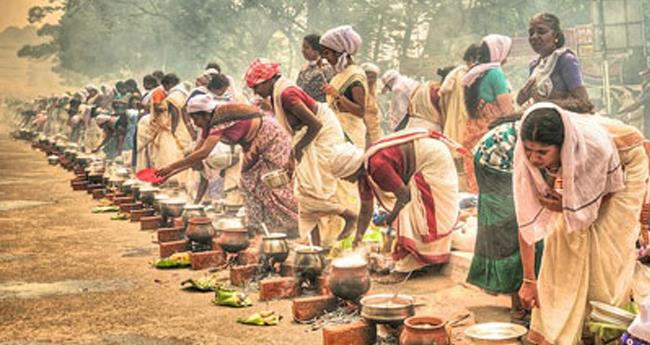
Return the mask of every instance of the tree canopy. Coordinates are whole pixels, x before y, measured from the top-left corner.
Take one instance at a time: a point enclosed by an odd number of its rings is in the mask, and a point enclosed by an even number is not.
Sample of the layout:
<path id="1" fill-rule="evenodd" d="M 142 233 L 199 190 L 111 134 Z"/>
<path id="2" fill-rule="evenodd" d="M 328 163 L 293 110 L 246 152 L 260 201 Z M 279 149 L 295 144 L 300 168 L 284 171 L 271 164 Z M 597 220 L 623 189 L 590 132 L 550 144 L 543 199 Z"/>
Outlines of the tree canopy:
<path id="1" fill-rule="evenodd" d="M 54 12 L 63 13 L 57 25 L 41 25 L 39 35 L 50 38 L 47 43 L 24 47 L 18 52 L 19 56 L 29 58 L 55 57 L 57 72 L 70 81 L 75 75 L 90 78 L 109 75 L 117 77 L 146 73 L 156 69 L 173 71 L 189 79 L 208 62 L 217 62 L 230 74 L 240 76 L 249 62 L 256 56 L 264 56 L 281 61 L 284 69 L 295 71 L 302 63 L 300 52 L 302 36 L 311 33 L 320 33 L 336 25 L 350 24 L 363 36 L 364 44 L 356 60 L 377 62 L 383 67 L 394 67 L 408 59 L 434 55 L 451 55 L 458 59 L 468 42 L 476 41 L 485 33 L 500 33 L 525 37 L 530 16 L 539 11 L 551 11 L 560 17 L 565 27 L 590 22 L 589 2 L 581 0 L 549 0 L 539 1 L 515 0 L 270 0 L 50 0 L 50 5 L 31 8 L 28 14 L 30 22 L 38 23 Z"/>

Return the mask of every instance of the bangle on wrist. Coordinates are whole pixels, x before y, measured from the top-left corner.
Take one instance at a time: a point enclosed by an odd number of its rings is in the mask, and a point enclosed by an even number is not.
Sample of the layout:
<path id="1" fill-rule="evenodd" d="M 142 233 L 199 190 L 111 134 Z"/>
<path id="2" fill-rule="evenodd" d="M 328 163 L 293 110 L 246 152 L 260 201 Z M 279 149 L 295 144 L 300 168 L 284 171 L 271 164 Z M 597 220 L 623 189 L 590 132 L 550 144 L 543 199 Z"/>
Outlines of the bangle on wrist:
<path id="1" fill-rule="evenodd" d="M 538 282 L 534 279 L 523 278 L 523 282 L 526 283 L 535 284 Z"/>

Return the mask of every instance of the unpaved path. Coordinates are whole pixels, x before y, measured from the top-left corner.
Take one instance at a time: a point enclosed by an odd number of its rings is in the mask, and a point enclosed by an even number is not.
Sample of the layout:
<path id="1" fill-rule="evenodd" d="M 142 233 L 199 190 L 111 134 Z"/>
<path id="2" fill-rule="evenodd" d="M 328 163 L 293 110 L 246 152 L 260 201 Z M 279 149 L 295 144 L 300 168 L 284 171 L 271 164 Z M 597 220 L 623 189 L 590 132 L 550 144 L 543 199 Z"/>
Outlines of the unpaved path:
<path id="1" fill-rule="evenodd" d="M 186 270 L 159 271 L 150 267 L 157 254 L 154 233 L 140 231 L 137 224 L 109 220 L 110 216 L 105 214 L 91 214 L 90 210 L 96 203 L 84 192 L 72 192 L 69 186 L 70 173 L 48 165 L 43 154 L 32 150 L 27 143 L 10 140 L 5 129 L 0 134 L 0 344 L 164 344 L 321 344 L 321 333 L 308 331 L 308 327 L 291 322 L 291 301 L 258 302 L 254 293 L 255 306 L 244 309 L 227 309 L 210 304 L 211 294 L 189 293 L 178 288 L 182 280 L 205 273 Z M 449 278 L 431 276 L 410 281 L 401 289 L 427 304 L 417 312 L 449 317 L 471 310 L 476 321 L 507 320 L 507 298 L 492 297 L 454 282 Z M 273 327 L 254 327 L 237 324 L 236 318 L 264 309 L 272 309 L 285 316 L 280 325 Z M 374 291 L 391 291 L 391 287 L 375 285 Z M 468 342 L 456 334 L 454 343 L 462 344 Z"/>

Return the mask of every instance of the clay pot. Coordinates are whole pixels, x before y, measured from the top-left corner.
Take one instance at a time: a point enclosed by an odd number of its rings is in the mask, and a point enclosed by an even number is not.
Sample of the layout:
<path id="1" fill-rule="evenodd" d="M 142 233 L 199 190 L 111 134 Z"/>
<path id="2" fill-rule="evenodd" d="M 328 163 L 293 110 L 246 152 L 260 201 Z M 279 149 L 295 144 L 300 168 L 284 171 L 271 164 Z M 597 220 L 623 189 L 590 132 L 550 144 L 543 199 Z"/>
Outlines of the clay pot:
<path id="1" fill-rule="evenodd" d="M 215 231 L 212 225 L 212 220 L 206 217 L 198 217 L 194 218 L 190 218 L 188 221 L 188 225 L 186 231 L 186 235 L 191 241 L 203 243 L 211 242 L 215 234 Z"/>
<path id="2" fill-rule="evenodd" d="M 232 253 L 236 253 L 241 251 L 247 248 L 250 244 L 248 236 L 248 231 L 245 229 L 222 229 L 221 232 L 218 243 L 225 252 Z"/>
<path id="3" fill-rule="evenodd" d="M 332 262 L 331 271 L 329 275 L 329 285 L 332 292 L 337 297 L 347 300 L 356 301 L 369 290 L 371 283 L 367 267 L 367 263 L 364 259 L 355 257 L 337 259 Z"/>
<path id="4" fill-rule="evenodd" d="M 447 323 L 438 318 L 430 316 L 414 316 L 407 318 L 404 322 L 404 327 L 400 337 L 399 345 L 451 345 L 450 334 L 446 327 Z"/>

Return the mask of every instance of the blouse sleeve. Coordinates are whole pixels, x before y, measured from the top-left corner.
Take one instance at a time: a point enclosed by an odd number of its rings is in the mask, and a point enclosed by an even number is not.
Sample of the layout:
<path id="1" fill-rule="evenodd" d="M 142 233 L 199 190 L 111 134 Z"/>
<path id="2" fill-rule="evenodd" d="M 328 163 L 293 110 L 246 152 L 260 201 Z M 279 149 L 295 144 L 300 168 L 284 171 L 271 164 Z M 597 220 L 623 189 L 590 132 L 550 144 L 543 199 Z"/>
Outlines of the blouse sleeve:
<path id="1" fill-rule="evenodd" d="M 396 171 L 395 167 L 386 160 L 382 158 L 381 154 L 376 154 L 371 157 L 368 164 L 370 168 L 369 173 L 380 188 L 385 191 L 390 192 L 394 192 L 405 185 L 404 184 L 399 173 Z"/>
<path id="2" fill-rule="evenodd" d="M 486 77 L 488 79 L 495 98 L 500 95 L 510 93 L 509 84 L 504 73 L 502 69 L 498 68 L 495 68 L 490 71 Z"/>
<path id="3" fill-rule="evenodd" d="M 581 69 L 580 64 L 577 58 L 574 54 L 570 53 L 566 53 L 559 58 L 557 69 L 559 68 L 558 72 L 565 83 L 567 87 L 568 91 L 572 91 L 584 85 L 582 77 Z"/>

